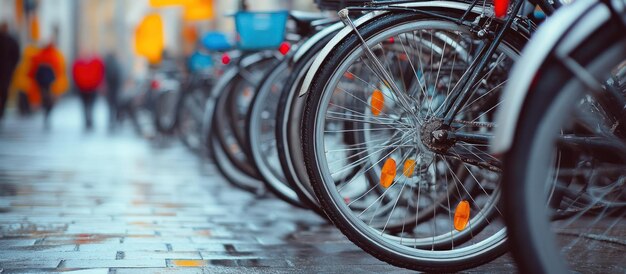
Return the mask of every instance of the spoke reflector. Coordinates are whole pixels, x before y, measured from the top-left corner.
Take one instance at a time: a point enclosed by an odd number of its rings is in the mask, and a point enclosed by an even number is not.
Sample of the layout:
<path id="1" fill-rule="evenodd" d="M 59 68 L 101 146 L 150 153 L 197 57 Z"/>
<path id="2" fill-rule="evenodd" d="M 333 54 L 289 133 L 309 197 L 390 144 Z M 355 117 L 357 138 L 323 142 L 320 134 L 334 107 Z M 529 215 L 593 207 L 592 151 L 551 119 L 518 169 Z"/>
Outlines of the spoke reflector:
<path id="1" fill-rule="evenodd" d="M 381 112 L 384 106 L 384 98 L 383 94 L 380 90 L 376 89 L 373 93 L 371 97 L 371 112 L 376 116 L 378 116 Z"/>
<path id="2" fill-rule="evenodd" d="M 404 164 L 403 171 L 404 176 L 411 178 L 414 172 L 415 168 L 416 161 L 412 159 L 407 159 Z"/>
<path id="3" fill-rule="evenodd" d="M 392 183 L 395 177 L 396 173 L 396 163 L 394 159 L 390 158 L 388 158 L 385 162 L 382 169 L 380 179 L 380 183 L 383 187 L 388 188 Z"/>
<path id="4" fill-rule="evenodd" d="M 455 209 L 454 218 L 454 226 L 457 231 L 461 231 L 465 229 L 469 221 L 470 213 L 470 206 L 468 201 L 464 200 L 460 202 L 459 203 Z"/>

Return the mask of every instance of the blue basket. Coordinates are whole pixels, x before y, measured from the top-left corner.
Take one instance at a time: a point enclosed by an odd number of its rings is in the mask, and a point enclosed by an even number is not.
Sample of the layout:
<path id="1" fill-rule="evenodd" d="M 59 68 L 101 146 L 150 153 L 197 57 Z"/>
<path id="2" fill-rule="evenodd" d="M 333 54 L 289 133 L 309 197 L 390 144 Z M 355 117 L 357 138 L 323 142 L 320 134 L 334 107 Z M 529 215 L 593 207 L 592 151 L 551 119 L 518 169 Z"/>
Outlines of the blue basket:
<path id="1" fill-rule="evenodd" d="M 288 11 L 279 11 L 277 12 L 237 12 L 235 15 L 235 21 L 237 30 L 239 37 L 238 45 L 241 50 L 257 50 L 273 48 L 277 48 L 284 40 L 285 32 L 285 28 L 288 16 Z"/>

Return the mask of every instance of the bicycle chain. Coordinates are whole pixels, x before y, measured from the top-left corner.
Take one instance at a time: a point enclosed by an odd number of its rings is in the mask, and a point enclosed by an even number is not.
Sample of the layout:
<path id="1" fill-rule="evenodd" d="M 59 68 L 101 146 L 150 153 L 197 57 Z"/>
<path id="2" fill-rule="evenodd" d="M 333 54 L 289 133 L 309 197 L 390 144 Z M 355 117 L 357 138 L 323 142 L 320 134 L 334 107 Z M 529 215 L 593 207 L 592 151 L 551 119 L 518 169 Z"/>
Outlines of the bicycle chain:
<path id="1" fill-rule="evenodd" d="M 478 127 L 491 128 L 495 128 L 495 123 L 487 122 L 477 122 L 461 120 L 452 120 L 453 123 L 455 123 L 472 126 Z M 445 119 L 439 118 L 432 118 L 432 120 L 433 120 L 441 122 Z"/>

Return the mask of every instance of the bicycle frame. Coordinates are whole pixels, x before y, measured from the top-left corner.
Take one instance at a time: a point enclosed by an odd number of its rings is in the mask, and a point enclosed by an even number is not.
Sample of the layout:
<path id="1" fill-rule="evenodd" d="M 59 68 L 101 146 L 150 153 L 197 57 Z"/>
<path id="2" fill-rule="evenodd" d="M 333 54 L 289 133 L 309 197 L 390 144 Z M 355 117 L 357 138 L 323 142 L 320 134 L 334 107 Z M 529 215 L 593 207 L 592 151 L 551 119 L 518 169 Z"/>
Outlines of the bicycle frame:
<path id="1" fill-rule="evenodd" d="M 445 8 L 463 11 L 471 10 L 472 13 L 479 14 L 484 14 L 488 16 L 493 16 L 493 11 L 489 9 L 483 10 L 482 7 L 470 7 L 470 4 L 450 1 L 439 1 L 417 2 L 413 2 L 394 5 L 394 7 L 377 8 L 367 7 L 357 8 L 364 11 L 373 11 L 364 15 L 353 21 L 355 27 L 360 27 L 377 18 L 394 11 L 415 11 L 416 9 L 430 9 Z M 299 96 L 302 96 L 308 93 L 313 79 L 323 62 L 336 46 L 349 35 L 352 33 L 353 29 L 346 25 L 328 44 L 320 53 L 313 63 L 306 76 L 300 90 Z M 458 20 L 458 18 L 445 17 L 446 19 L 453 20 Z M 420 12 L 433 13 L 427 10 L 424 10 Z"/>
<path id="2" fill-rule="evenodd" d="M 467 102 L 474 93 L 473 87 L 475 83 L 481 79 L 485 69 L 502 40 L 504 35 L 519 17 L 516 16 L 524 3 L 524 0 L 516 1 L 509 15 L 499 29 L 494 30 L 478 25 L 479 21 L 469 21 L 465 20 L 468 14 L 472 12 L 480 16 L 476 19 L 493 18 L 492 10 L 475 6 L 481 0 L 476 0 L 469 4 L 464 3 L 446 4 L 439 2 L 415 2 L 397 5 L 398 1 L 388 1 L 376 4 L 384 5 L 388 2 L 392 6 L 360 7 L 347 8 L 339 12 L 341 18 L 346 26 L 338 36 L 339 38 L 333 40 L 322 52 L 313 65 L 306 77 L 300 95 L 306 94 L 315 73 L 323 60 L 337 42 L 354 31 L 361 40 L 362 45 L 366 43 L 361 37 L 358 31 L 358 27 L 383 14 L 394 11 L 411 12 L 419 13 L 462 24 L 474 29 L 479 37 L 483 37 L 489 40 L 480 51 L 479 57 L 471 63 L 467 73 L 463 74 L 459 81 L 460 85 L 452 91 L 452 100 L 446 102 L 442 112 L 435 114 L 443 118 L 442 129 L 443 142 L 460 140 L 465 142 L 482 144 L 489 143 L 492 136 L 486 135 L 462 134 L 453 134 L 451 127 L 454 118 L 458 112 Z M 390 89 L 406 111 L 412 112 L 413 106 L 409 105 L 405 94 L 397 87 L 378 60 L 367 46 L 363 46 L 366 57 L 373 65 L 376 74 Z M 466 12 L 460 19 L 427 10 L 428 7 L 443 7 L 461 9 Z M 350 21 L 348 11 L 374 11 L 373 15 L 362 20 Z M 544 1 L 546 5 L 550 4 Z"/>

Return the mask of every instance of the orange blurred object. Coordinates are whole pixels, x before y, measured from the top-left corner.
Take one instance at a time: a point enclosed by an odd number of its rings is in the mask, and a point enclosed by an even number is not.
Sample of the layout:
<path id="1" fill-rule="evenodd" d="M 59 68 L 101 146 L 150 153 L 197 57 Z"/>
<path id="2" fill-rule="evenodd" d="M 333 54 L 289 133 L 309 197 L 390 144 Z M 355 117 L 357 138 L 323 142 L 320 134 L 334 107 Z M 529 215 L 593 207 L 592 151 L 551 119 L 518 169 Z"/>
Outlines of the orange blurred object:
<path id="1" fill-rule="evenodd" d="M 16 0 L 15 3 L 15 21 L 16 25 L 20 25 L 22 21 L 24 13 L 24 5 L 23 0 Z"/>
<path id="2" fill-rule="evenodd" d="M 135 49 L 137 54 L 146 58 L 152 64 L 157 64 L 161 61 L 164 48 L 164 43 L 163 22 L 161 17 L 158 13 L 153 13 L 144 17 L 144 18 L 135 31 Z"/>
<path id="3" fill-rule="evenodd" d="M 31 70 L 33 57 L 38 54 L 39 50 L 35 45 L 29 44 L 22 50 L 22 54 L 20 62 L 17 67 L 14 73 L 12 84 L 12 89 L 18 91 L 24 92 L 26 94 L 31 105 L 39 105 L 41 101 L 41 97 L 39 92 L 39 88 L 34 80 L 30 78 L 29 74 Z"/>
<path id="4" fill-rule="evenodd" d="M 196 47 L 196 44 L 199 38 L 197 27 L 193 24 L 187 23 L 183 25 L 182 33 L 182 37 L 183 41 L 182 42 L 183 54 L 186 56 L 192 55 Z"/>
<path id="5" fill-rule="evenodd" d="M 149 3 L 151 7 L 159 7 L 157 8 L 164 7 L 179 6 L 184 4 L 189 1 L 185 0 L 150 0 Z"/>
<path id="6" fill-rule="evenodd" d="M 455 209 L 454 218 L 454 226 L 457 231 L 461 231 L 464 230 L 469 222 L 470 214 L 470 205 L 468 201 L 464 200 L 460 202 L 459 203 Z"/>
<path id="7" fill-rule="evenodd" d="M 376 89 L 373 93 L 371 97 L 371 112 L 376 116 L 378 116 L 382 111 L 384 106 L 384 102 L 385 102 L 383 93 L 380 90 Z"/>
<path id="8" fill-rule="evenodd" d="M 52 93 L 57 96 L 63 94 L 69 88 L 69 83 L 66 72 L 65 60 L 60 50 L 56 48 L 53 44 L 49 44 L 33 55 L 29 69 L 28 76 L 35 84 L 35 75 L 39 66 L 43 64 L 50 66 L 54 72 L 55 78 L 50 88 Z"/>
<path id="9" fill-rule="evenodd" d="M 196 43 L 198 39 L 198 31 L 196 27 L 196 26 L 188 24 L 183 27 L 182 36 L 186 43 Z"/>
<path id="10" fill-rule="evenodd" d="M 38 17 L 34 14 L 33 14 L 30 20 L 29 28 L 30 30 L 30 37 L 32 40 L 33 41 L 38 41 L 40 37 L 40 30 Z"/>
<path id="11" fill-rule="evenodd" d="M 184 9 L 183 18 L 186 20 L 191 21 L 206 20 L 210 20 L 214 19 L 214 15 L 213 0 L 187 0 L 184 5 Z"/>
<path id="12" fill-rule="evenodd" d="M 412 159 L 407 159 L 403 167 L 403 172 L 404 176 L 408 177 L 408 178 L 412 177 L 413 174 L 415 169 L 416 163 L 416 161 Z"/>
<path id="13" fill-rule="evenodd" d="M 214 13 L 213 0 L 150 0 L 150 6 L 159 8 L 176 7 L 184 7 L 183 15 L 183 19 L 189 21 L 210 20 L 214 19 Z"/>
<path id="14" fill-rule="evenodd" d="M 387 188 L 391 186 L 395 177 L 396 173 L 396 162 L 393 158 L 388 158 L 385 162 L 381 171 L 380 179 L 380 183 L 383 187 Z"/>

